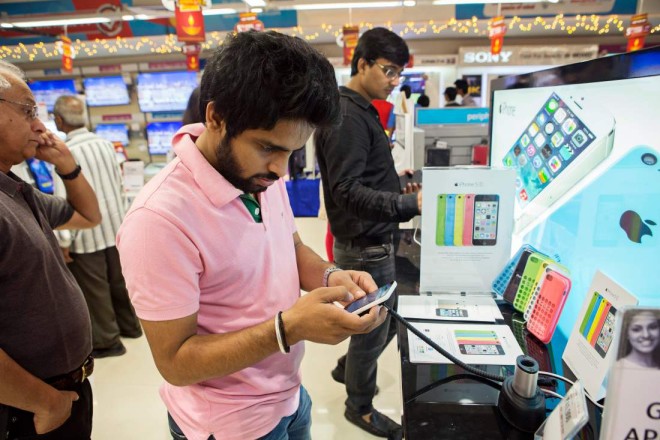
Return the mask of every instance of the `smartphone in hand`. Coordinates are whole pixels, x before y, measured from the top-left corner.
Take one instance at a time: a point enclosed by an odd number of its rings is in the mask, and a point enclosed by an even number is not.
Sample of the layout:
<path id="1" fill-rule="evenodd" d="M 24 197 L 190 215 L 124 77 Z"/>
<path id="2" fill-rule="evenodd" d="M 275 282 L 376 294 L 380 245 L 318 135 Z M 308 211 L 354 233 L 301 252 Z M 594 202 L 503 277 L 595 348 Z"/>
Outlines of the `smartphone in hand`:
<path id="1" fill-rule="evenodd" d="M 346 311 L 357 314 L 361 314 L 368 311 L 373 307 L 386 301 L 390 298 L 397 285 L 396 281 L 392 281 L 392 282 L 382 286 L 374 292 L 369 293 L 363 297 L 349 304 L 345 308 Z"/>

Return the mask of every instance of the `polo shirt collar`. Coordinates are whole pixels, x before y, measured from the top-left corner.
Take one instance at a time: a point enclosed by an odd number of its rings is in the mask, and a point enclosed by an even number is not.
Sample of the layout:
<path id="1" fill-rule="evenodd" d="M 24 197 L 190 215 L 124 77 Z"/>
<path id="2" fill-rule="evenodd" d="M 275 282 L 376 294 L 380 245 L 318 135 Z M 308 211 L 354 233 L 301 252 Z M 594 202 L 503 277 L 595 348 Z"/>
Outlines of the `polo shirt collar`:
<path id="1" fill-rule="evenodd" d="M 205 195 L 217 208 L 221 208 L 235 199 L 244 193 L 235 187 L 224 178 L 207 160 L 198 148 L 195 142 L 205 129 L 204 123 L 185 125 L 177 132 L 173 138 L 172 144 L 178 158 L 184 166 L 190 170 L 193 178 L 201 190 Z"/>
<path id="2" fill-rule="evenodd" d="M 66 137 L 65 142 L 67 142 L 73 138 L 74 136 L 82 134 L 87 133 L 89 132 L 86 127 L 80 127 L 82 128 L 75 129 L 66 134 Z"/>
<path id="3" fill-rule="evenodd" d="M 372 107 L 371 103 L 360 94 L 357 92 L 345 86 L 340 86 L 339 91 L 340 89 L 340 95 L 345 97 L 349 99 L 359 106 L 366 110 Z"/>
<path id="4" fill-rule="evenodd" d="M 25 183 L 12 172 L 11 171 L 7 174 L 3 173 L 5 172 L 0 172 L 0 190 L 4 192 L 9 196 L 13 198 L 18 191 L 19 193 L 23 185 L 28 185 Z"/>

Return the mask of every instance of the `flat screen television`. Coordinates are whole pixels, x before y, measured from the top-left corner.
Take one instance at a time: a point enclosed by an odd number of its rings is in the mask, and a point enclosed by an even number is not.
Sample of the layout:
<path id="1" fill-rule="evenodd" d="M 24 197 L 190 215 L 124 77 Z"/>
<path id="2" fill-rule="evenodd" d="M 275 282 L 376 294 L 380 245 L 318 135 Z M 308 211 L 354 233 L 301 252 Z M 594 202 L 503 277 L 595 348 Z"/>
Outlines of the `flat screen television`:
<path id="1" fill-rule="evenodd" d="M 157 73 L 142 73 L 137 75 L 137 88 L 139 105 L 142 112 L 176 111 L 184 111 L 187 106 L 188 100 L 192 92 L 198 86 L 197 75 L 195 72 L 161 72 Z"/>
<path id="2" fill-rule="evenodd" d="M 424 92 L 425 88 L 425 83 L 424 74 L 420 73 L 410 73 L 404 72 L 402 75 L 401 85 L 407 85 L 411 87 L 411 92 L 414 94 L 420 94 Z"/>
<path id="3" fill-rule="evenodd" d="M 111 76 L 107 77 L 95 77 L 85 78 L 83 82 L 87 105 L 91 107 L 104 106 L 126 105 L 130 103 L 130 99 L 127 87 L 122 76 Z"/>
<path id="4" fill-rule="evenodd" d="M 124 124 L 98 124 L 95 129 L 95 133 L 101 137 L 109 141 L 114 142 L 119 142 L 124 146 L 128 145 L 129 141 L 128 134 L 128 127 Z"/>
<path id="5" fill-rule="evenodd" d="M 182 122 L 153 122 L 146 125 L 149 155 L 166 155 L 171 150 L 172 142 L 172 138 L 177 131 L 183 126 Z"/>
<path id="6" fill-rule="evenodd" d="M 31 81 L 28 85 L 32 92 L 37 103 L 43 102 L 47 105 L 48 111 L 53 111 L 54 104 L 57 98 L 62 95 L 77 95 L 74 79 L 62 79 L 60 80 L 51 80 Z"/>
<path id="7" fill-rule="evenodd" d="M 517 177 L 515 188 L 516 204 L 515 213 L 517 237 L 521 243 L 529 243 L 570 269 L 572 287 L 559 321 L 558 332 L 567 338 L 570 334 L 595 272 L 600 270 L 637 297 L 641 305 L 660 305 L 660 272 L 657 266 L 660 247 L 660 142 L 658 123 L 660 112 L 660 47 L 531 73 L 500 78 L 491 82 L 490 165 L 515 168 Z"/>

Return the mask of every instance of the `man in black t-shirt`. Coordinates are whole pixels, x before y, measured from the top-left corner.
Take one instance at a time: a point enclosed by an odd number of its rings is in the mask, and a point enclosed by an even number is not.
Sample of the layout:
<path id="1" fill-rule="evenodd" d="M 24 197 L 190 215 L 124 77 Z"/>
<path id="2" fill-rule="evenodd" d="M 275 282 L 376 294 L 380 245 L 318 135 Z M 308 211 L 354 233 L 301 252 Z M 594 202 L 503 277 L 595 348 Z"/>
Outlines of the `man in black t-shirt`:
<path id="1" fill-rule="evenodd" d="M 0 60 L 0 191 L 0 235 L 3 241 L 0 247 L 0 366 L 0 438 L 89 438 L 91 434 L 92 404 L 91 388 L 86 378 L 91 372 L 93 361 L 89 357 L 91 350 L 91 330 L 88 312 L 82 293 L 67 268 L 52 230 L 57 227 L 78 229 L 96 226 L 101 218 L 96 196 L 64 143 L 47 130 L 38 118 L 35 100 L 19 68 Z M 66 200 L 37 191 L 10 171 L 11 167 L 31 157 L 52 163 L 64 182 L 68 196 Z"/>

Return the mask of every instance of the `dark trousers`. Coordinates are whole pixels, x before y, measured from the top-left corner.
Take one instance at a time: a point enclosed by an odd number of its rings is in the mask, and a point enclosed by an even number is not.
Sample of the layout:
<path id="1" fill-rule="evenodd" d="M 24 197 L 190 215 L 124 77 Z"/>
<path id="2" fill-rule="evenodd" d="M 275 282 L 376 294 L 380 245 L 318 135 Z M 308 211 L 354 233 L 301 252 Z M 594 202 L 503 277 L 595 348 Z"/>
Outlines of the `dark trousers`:
<path id="1" fill-rule="evenodd" d="M 396 323 L 388 314 L 384 323 L 368 334 L 355 335 L 351 337 L 345 363 L 345 383 L 348 397 L 345 403 L 349 409 L 363 415 L 371 412 L 373 408 L 372 403 L 376 388 L 377 366 L 378 358 L 396 334 Z M 363 248 L 335 241 L 333 249 L 335 262 L 341 269 L 366 271 L 372 276 L 377 285 L 381 286 L 394 280 L 396 276 L 395 265 L 395 252 L 393 244 L 385 244 L 377 246 L 371 246 Z M 396 292 L 386 303 L 391 307 L 396 307 Z"/>
<path id="2" fill-rule="evenodd" d="M 8 433 L 6 438 L 9 440 L 30 440 L 34 439 L 43 440 L 86 440 L 91 438 L 92 426 L 93 404 L 92 390 L 88 380 L 84 381 L 69 390 L 77 392 L 79 396 L 79 400 L 73 402 L 72 407 L 71 415 L 62 426 L 45 434 L 37 435 L 34 426 L 34 415 L 33 413 L 10 407 L 8 415 Z"/>
<path id="3" fill-rule="evenodd" d="M 122 272 L 117 248 L 113 246 L 97 252 L 84 254 L 70 254 L 74 261 L 68 265 L 70 269 L 82 290 L 89 310 L 92 327 L 92 340 L 94 349 L 105 349 L 111 347 L 119 342 L 120 333 L 125 334 L 134 334 L 140 332 L 140 324 L 130 301 Z"/>

